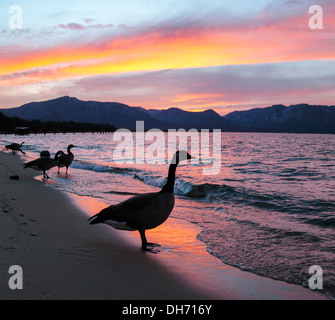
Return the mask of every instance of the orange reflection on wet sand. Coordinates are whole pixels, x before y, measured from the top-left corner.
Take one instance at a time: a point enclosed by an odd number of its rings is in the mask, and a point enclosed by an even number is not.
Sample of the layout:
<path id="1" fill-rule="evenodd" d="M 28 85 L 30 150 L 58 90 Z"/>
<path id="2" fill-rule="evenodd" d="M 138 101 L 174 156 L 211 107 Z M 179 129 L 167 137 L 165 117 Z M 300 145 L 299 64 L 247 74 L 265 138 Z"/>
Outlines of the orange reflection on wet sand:
<path id="1" fill-rule="evenodd" d="M 145 231 L 149 242 L 157 243 L 161 245 L 161 251 L 186 254 L 191 255 L 198 254 L 196 255 L 207 254 L 204 244 L 196 239 L 197 234 L 201 231 L 200 227 L 192 224 L 181 219 L 170 217 L 166 222 L 157 228 Z M 78 206 L 89 216 L 93 215 L 99 212 L 103 209 L 110 206 L 94 198 L 72 195 L 71 197 L 74 204 Z M 123 234 L 130 239 L 132 238 L 138 245 L 140 248 L 141 241 L 138 232 L 131 232 L 119 231 L 111 228 L 111 232 L 117 232 Z"/>

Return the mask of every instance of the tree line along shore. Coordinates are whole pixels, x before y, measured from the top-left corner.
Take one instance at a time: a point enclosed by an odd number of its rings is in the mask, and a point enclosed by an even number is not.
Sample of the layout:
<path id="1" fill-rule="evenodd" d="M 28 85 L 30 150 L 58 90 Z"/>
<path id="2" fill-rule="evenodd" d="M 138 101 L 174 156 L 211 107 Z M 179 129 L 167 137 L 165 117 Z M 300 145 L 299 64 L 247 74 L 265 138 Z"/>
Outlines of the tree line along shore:
<path id="1" fill-rule="evenodd" d="M 35 134 L 58 133 L 74 133 L 79 132 L 106 133 L 115 132 L 117 128 L 113 125 L 105 124 L 85 123 L 70 121 L 51 121 L 43 122 L 37 119 L 35 120 L 25 120 L 18 117 L 8 117 L 0 112 L 0 134 L 13 134 L 20 135 Z"/>

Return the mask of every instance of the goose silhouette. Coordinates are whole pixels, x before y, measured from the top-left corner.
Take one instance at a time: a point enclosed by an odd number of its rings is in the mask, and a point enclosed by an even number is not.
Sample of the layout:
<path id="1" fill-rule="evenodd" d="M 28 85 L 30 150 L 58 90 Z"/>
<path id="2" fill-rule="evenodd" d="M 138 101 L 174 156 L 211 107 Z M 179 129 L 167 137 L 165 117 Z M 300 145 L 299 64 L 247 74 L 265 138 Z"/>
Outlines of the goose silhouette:
<path id="1" fill-rule="evenodd" d="M 158 252 L 151 247 L 158 246 L 160 245 L 147 242 L 145 231 L 151 229 L 156 228 L 167 220 L 174 207 L 175 201 L 174 191 L 175 173 L 179 162 L 195 158 L 185 151 L 177 151 L 174 155 L 170 165 L 166 184 L 163 187 L 160 192 L 140 194 L 132 197 L 115 205 L 112 205 L 102 210 L 102 211 L 88 219 L 88 220 L 91 225 L 102 223 L 109 225 L 120 230 L 139 231 L 142 243 L 141 250 L 156 253 Z"/>
<path id="2" fill-rule="evenodd" d="M 59 169 L 62 167 L 66 167 L 66 176 L 68 173 L 68 167 L 70 166 L 74 159 L 74 155 L 71 151 L 72 148 L 77 147 L 72 144 L 70 144 L 67 149 L 67 154 L 64 153 L 59 157 L 57 167 L 58 165 L 58 174 L 60 174 Z"/>
<path id="3" fill-rule="evenodd" d="M 6 144 L 5 149 L 9 150 L 8 149 L 12 150 L 12 154 L 13 153 L 16 151 L 21 151 L 24 155 L 25 153 L 22 149 L 22 147 L 25 142 L 20 143 L 22 144 L 15 143 L 9 144 L 11 145 L 7 145 Z"/>
<path id="4" fill-rule="evenodd" d="M 42 151 L 40 154 L 40 158 L 37 159 L 24 164 L 24 168 L 31 168 L 37 170 L 43 171 L 43 177 L 47 179 L 49 179 L 49 177 L 46 172 L 48 170 L 54 167 L 58 164 L 59 156 L 65 153 L 62 151 L 58 151 L 55 156 L 54 159 L 50 158 L 50 153 L 47 151 Z"/>

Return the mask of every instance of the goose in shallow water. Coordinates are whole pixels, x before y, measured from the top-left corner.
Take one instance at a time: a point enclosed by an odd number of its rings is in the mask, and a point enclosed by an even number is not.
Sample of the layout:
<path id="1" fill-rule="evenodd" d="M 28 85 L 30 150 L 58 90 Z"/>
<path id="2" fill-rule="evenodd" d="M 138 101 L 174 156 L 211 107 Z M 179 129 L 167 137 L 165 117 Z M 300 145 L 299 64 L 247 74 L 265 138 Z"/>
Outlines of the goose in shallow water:
<path id="1" fill-rule="evenodd" d="M 64 152 L 62 151 L 58 151 L 53 159 L 47 156 L 46 152 L 45 151 L 40 153 L 41 157 L 37 159 L 24 164 L 24 168 L 32 168 L 36 170 L 40 170 L 43 171 L 43 177 L 49 179 L 49 177 L 46 173 L 46 171 L 56 166 L 60 155 L 64 154 Z"/>
<path id="2" fill-rule="evenodd" d="M 139 194 L 120 203 L 106 208 L 89 219 L 90 224 L 95 224 L 104 223 L 120 230 L 139 231 L 141 237 L 142 245 L 141 249 L 144 251 L 158 252 L 147 246 L 152 247 L 156 244 L 148 243 L 145 234 L 145 230 L 151 229 L 155 228 L 165 222 L 174 208 L 174 193 L 175 171 L 180 161 L 195 158 L 185 151 L 177 151 L 174 156 L 170 165 L 167 181 L 161 191 L 156 193 Z"/>
<path id="3" fill-rule="evenodd" d="M 58 167 L 58 174 L 60 174 L 59 169 L 62 167 L 66 167 L 66 176 L 68 172 L 68 168 L 71 164 L 74 159 L 74 155 L 71 151 L 71 149 L 75 147 L 73 144 L 70 144 L 67 149 L 68 154 L 63 153 L 59 158 L 58 160 L 59 160 L 57 165 Z"/>
<path id="4" fill-rule="evenodd" d="M 6 144 L 5 149 L 9 150 L 8 149 L 12 150 L 12 153 L 14 153 L 14 151 L 21 151 L 24 155 L 25 153 L 22 149 L 22 147 L 25 142 L 20 143 L 22 144 L 15 143 L 9 144 L 11 145 L 7 145 Z"/>

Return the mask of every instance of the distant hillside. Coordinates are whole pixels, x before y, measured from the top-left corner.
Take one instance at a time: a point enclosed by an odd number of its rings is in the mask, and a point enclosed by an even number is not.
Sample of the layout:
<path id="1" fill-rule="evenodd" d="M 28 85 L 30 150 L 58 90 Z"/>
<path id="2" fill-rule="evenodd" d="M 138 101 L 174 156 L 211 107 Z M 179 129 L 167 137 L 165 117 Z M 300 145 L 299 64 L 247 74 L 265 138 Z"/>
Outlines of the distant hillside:
<path id="1" fill-rule="evenodd" d="M 121 103 L 109 102 L 83 101 L 76 98 L 66 96 L 60 98 L 47 101 L 29 103 L 17 108 L 0 110 L 6 115 L 12 117 L 16 116 L 28 120 L 38 119 L 42 121 L 68 121 L 97 123 L 103 123 L 112 124 L 119 128 L 124 128 L 135 129 L 136 120 L 143 120 L 149 126 L 155 126 L 157 121 L 150 116 L 137 108 L 133 108 Z M 158 121 L 158 125 L 162 125 Z"/>
<path id="2" fill-rule="evenodd" d="M 112 102 L 82 101 L 76 98 L 66 96 L 48 101 L 29 103 L 17 108 L 0 110 L 9 117 L 19 117 L 28 120 L 38 119 L 42 121 L 68 121 L 111 124 L 118 128 L 125 128 L 133 130 L 136 128 L 136 121 L 145 121 L 145 129 L 157 128 L 165 130 L 183 128 L 187 130 L 192 128 L 199 129 L 220 129 L 224 131 L 242 131 L 275 132 L 318 133 L 335 133 L 335 106 L 314 106 L 306 104 L 294 105 L 287 107 L 283 105 L 277 105 L 266 108 L 258 108 L 246 111 L 235 111 L 223 117 L 212 110 L 208 110 L 201 112 L 188 112 L 174 107 L 167 110 L 149 110 L 139 107 L 131 107 L 124 104 Z"/>
<path id="3" fill-rule="evenodd" d="M 185 128 L 187 130 L 193 128 L 220 129 L 236 131 L 239 126 L 238 124 L 234 125 L 228 120 L 225 119 L 214 111 L 212 110 L 208 110 L 201 112 L 190 112 L 186 111 L 176 108 L 171 108 L 167 110 L 157 110 L 153 109 L 145 111 L 149 114 L 154 118 L 165 123 L 169 124 L 173 127 Z"/>
<path id="4" fill-rule="evenodd" d="M 210 128 L 214 128 L 211 122 L 207 120 L 212 113 L 216 119 L 214 124 L 223 129 L 227 121 L 213 111 L 206 111 L 202 113 L 194 113 L 176 109 L 166 111 L 169 113 L 177 113 L 176 117 L 184 120 L 181 122 L 169 121 L 165 119 L 163 115 L 156 115 L 151 111 L 146 110 L 140 107 L 131 107 L 124 104 L 112 102 L 82 101 L 76 98 L 66 96 L 60 98 L 47 101 L 29 103 L 17 108 L 7 109 L 0 110 L 1 112 L 10 117 L 18 117 L 28 120 L 38 119 L 42 121 L 69 121 L 113 124 L 118 128 L 136 129 L 136 121 L 144 121 L 146 129 L 157 128 L 167 130 L 165 129 L 182 128 L 189 129 L 194 127 L 198 129 L 205 128 L 210 124 Z"/>
<path id="5" fill-rule="evenodd" d="M 335 133 L 335 106 L 322 106 L 316 105 L 300 104 L 287 107 L 283 105 L 277 105 L 266 108 L 259 108 L 246 111 L 239 111 L 233 112 L 225 116 L 225 118 L 233 123 L 244 127 L 249 131 L 282 132 L 307 133 Z"/>

